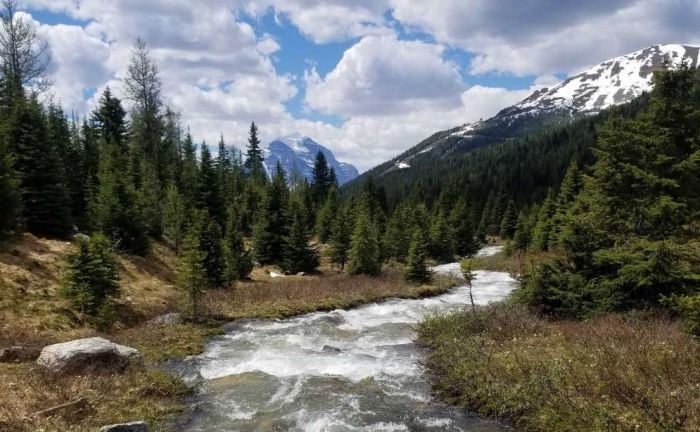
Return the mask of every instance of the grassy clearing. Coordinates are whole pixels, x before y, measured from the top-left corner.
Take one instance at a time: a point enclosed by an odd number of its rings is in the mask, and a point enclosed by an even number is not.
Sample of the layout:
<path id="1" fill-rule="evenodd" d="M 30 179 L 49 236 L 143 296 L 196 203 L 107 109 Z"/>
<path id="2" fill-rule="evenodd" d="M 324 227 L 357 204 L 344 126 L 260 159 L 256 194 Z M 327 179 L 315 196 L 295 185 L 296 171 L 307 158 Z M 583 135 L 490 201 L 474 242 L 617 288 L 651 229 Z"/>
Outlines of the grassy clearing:
<path id="1" fill-rule="evenodd" d="M 211 316 L 227 320 L 252 317 L 269 318 L 282 318 L 320 310 L 332 310 L 338 308 L 347 308 L 370 302 L 393 297 L 404 298 L 418 298 L 440 294 L 455 286 L 456 282 L 448 278 L 436 278 L 432 285 L 408 285 L 403 279 L 402 272 L 395 268 L 387 268 L 383 274 L 377 277 L 361 276 L 348 276 L 342 273 L 328 276 L 297 276 L 241 283 L 233 290 L 219 290 L 209 292 L 204 300 L 205 308 Z"/>
<path id="2" fill-rule="evenodd" d="M 49 431 L 93 431 L 105 424 L 144 419 L 150 422 L 154 431 L 167 430 L 167 420 L 186 408 L 182 403 L 182 396 L 188 391 L 180 381 L 158 370 L 158 361 L 200 354 L 207 337 L 219 333 L 219 323 L 237 318 L 266 317 L 280 318 L 314 311 L 348 307 L 392 297 L 415 298 L 439 294 L 455 285 L 455 280 L 439 279 L 430 286 L 413 286 L 403 281 L 400 269 L 390 268 L 380 277 L 348 277 L 324 262 L 318 275 L 271 278 L 265 269 L 255 269 L 252 281 L 242 282 L 232 289 L 208 291 L 204 300 L 209 319 L 201 323 L 185 323 L 173 326 L 148 325 L 147 321 L 157 315 L 177 310 L 181 294 L 174 285 L 176 257 L 167 247 L 155 243 L 152 253 L 144 258 L 130 257 L 121 259 L 121 296 L 117 308 L 120 321 L 110 333 L 101 335 L 111 340 L 139 349 L 145 357 L 146 367 L 133 368 L 120 375 L 52 377 L 32 363 L 14 365 L 0 364 L 0 432 Z M 69 242 L 40 239 L 27 235 L 0 253 L 0 348 L 21 343 L 40 346 L 98 334 L 83 318 L 74 314 L 57 294 L 65 255 L 72 247 Z M 33 413 L 81 398 L 85 398 L 85 404 L 60 410 L 47 417 L 32 417 Z"/>
<path id="3" fill-rule="evenodd" d="M 498 305 L 480 310 L 476 315 L 466 312 L 427 320 L 420 326 L 420 341 L 433 349 L 427 363 L 433 375 L 436 393 L 448 402 L 498 418 L 512 420 L 519 429 L 530 431 L 700 431 L 700 344 L 684 332 L 679 324 L 662 318 L 607 316 L 584 322 L 552 322 L 543 320 L 516 306 Z"/>

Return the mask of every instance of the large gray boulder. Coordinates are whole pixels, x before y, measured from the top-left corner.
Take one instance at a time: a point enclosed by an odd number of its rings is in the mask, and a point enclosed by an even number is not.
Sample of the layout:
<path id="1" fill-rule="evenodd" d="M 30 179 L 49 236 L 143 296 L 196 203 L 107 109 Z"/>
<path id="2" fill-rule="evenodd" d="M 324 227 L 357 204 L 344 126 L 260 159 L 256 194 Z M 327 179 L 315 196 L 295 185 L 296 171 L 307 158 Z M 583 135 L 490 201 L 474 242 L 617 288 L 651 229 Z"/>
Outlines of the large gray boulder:
<path id="1" fill-rule="evenodd" d="M 127 423 L 121 424 L 117 424 L 105 426 L 100 428 L 98 432 L 148 432 L 148 424 L 144 422 L 141 421 L 137 422 Z"/>
<path id="2" fill-rule="evenodd" d="M 142 358 L 139 352 L 135 349 L 114 343 L 99 336 L 46 346 L 42 351 L 36 362 L 52 372 L 72 374 L 122 370 L 131 363 L 140 362 Z"/>

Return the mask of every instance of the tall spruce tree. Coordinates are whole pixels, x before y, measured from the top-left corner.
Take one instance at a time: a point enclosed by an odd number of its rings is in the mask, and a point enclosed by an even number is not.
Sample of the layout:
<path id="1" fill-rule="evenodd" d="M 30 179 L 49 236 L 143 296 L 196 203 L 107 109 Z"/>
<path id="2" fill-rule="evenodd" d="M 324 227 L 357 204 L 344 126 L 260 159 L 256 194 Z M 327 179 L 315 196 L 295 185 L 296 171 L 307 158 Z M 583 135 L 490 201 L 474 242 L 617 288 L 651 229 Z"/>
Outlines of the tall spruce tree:
<path id="1" fill-rule="evenodd" d="M 199 233 L 197 229 L 197 225 L 192 223 L 184 239 L 183 246 L 183 250 L 179 260 L 177 277 L 178 285 L 184 293 L 186 297 L 187 307 L 189 318 L 194 321 L 200 320 L 200 300 L 208 283 L 207 276 L 204 266 L 205 255 L 201 248 Z"/>
<path id="2" fill-rule="evenodd" d="M 408 253 L 408 258 L 407 265 L 404 276 L 407 281 L 418 283 L 428 283 L 432 278 L 432 274 L 426 263 L 428 255 L 428 239 L 424 232 L 420 230 L 415 230 Z"/>
<path id="3" fill-rule="evenodd" d="M 380 247 L 377 228 L 370 216 L 370 211 L 365 205 L 357 211 L 357 217 L 351 241 L 351 247 L 349 253 L 349 261 L 347 271 L 351 275 L 363 274 L 372 275 L 376 275 L 380 273 L 382 264 L 380 256 Z"/>
<path id="4" fill-rule="evenodd" d="M 330 258 L 331 262 L 341 267 L 341 270 L 344 270 L 348 257 L 351 244 L 351 239 L 353 220 L 352 215 L 347 206 L 339 210 L 334 221 L 330 239 Z"/>
<path id="5" fill-rule="evenodd" d="M 340 198 L 338 190 L 336 188 L 332 188 L 329 192 L 325 202 L 319 210 L 316 220 L 316 231 L 319 241 L 326 243 L 331 235 L 333 224 L 336 218 L 340 205 Z M 308 209 L 309 203 L 305 202 L 304 204 Z"/>
<path id="6" fill-rule="evenodd" d="M 0 206 L 0 240 L 8 238 L 18 227 L 20 211 L 20 203 L 19 182 L 13 169 L 13 158 L 4 139 L 0 139 L 0 202 L 2 202 L 2 206 Z"/>
<path id="7" fill-rule="evenodd" d="M 290 213 L 291 224 L 288 235 L 285 237 L 283 269 L 292 273 L 303 272 L 315 272 L 320 263 L 318 250 L 310 245 L 310 236 L 307 229 L 307 224 L 305 218 L 305 212 L 301 203 L 292 200 Z"/>
<path id="8" fill-rule="evenodd" d="M 263 163 L 264 159 L 262 155 L 262 150 L 260 146 L 261 142 L 258 136 L 258 129 L 254 121 L 252 122 L 250 127 L 247 147 L 246 158 L 244 165 L 245 168 L 250 177 L 256 182 L 265 182 L 266 178 L 265 169 Z"/>
<path id="9" fill-rule="evenodd" d="M 472 256 L 479 250 L 479 244 L 476 238 L 476 232 L 471 214 L 467 206 L 466 200 L 460 197 L 451 212 L 449 220 L 454 229 L 455 253 L 460 256 Z"/>
<path id="10" fill-rule="evenodd" d="M 320 206 L 325 202 L 331 186 L 331 180 L 330 173 L 326 158 L 322 151 L 318 151 L 316 157 L 312 173 L 312 193 L 315 205 Z"/>
<path id="11" fill-rule="evenodd" d="M 222 227 L 225 223 L 225 211 L 222 193 L 219 181 L 219 176 L 210 152 L 206 143 L 201 144 L 199 178 L 198 184 L 199 188 L 199 196 L 198 207 L 207 210 L 210 216 Z"/>
<path id="12" fill-rule="evenodd" d="M 552 190 L 550 189 L 540 209 L 537 217 L 537 221 L 532 234 L 532 249 L 536 251 L 543 251 L 548 249 L 553 225 L 553 217 L 556 210 L 555 198 Z"/>
<path id="13" fill-rule="evenodd" d="M 256 260 L 262 264 L 280 264 L 284 261 L 283 251 L 289 225 L 287 212 L 288 200 L 288 192 L 285 174 L 280 164 L 278 162 L 276 172 L 271 182 L 267 187 L 259 213 L 257 222 L 253 231 L 253 241 Z"/>
<path id="14" fill-rule="evenodd" d="M 175 253 L 179 255 L 182 242 L 185 232 L 185 228 L 187 212 L 185 202 L 176 185 L 174 183 L 169 185 L 166 193 L 165 202 L 163 208 L 163 228 L 166 239 L 170 241 L 174 248 Z"/>
<path id="15" fill-rule="evenodd" d="M 500 235 L 503 239 L 510 240 L 515 233 L 517 222 L 517 215 L 514 201 L 511 199 L 509 199 L 500 224 Z"/>
<path id="16" fill-rule="evenodd" d="M 450 261 L 454 258 L 455 250 L 455 243 L 453 226 L 452 226 L 444 212 L 440 211 L 433 219 L 430 230 L 429 247 L 430 255 L 439 260 L 446 261 Z"/>
<path id="17" fill-rule="evenodd" d="M 253 269 L 253 262 L 252 253 L 246 250 L 238 216 L 234 208 L 230 207 L 228 212 L 226 228 L 223 241 L 224 273 L 224 279 L 227 284 L 231 285 L 236 281 L 246 279 Z"/>
<path id="18" fill-rule="evenodd" d="M 28 100 L 22 99 L 17 101 L 5 130 L 7 142 L 11 144 L 10 150 L 14 155 L 14 168 L 19 178 L 22 207 L 22 218 L 26 229 L 35 234 L 62 237 L 68 236 L 72 229 L 72 223 L 70 202 L 65 180 L 65 171 L 58 150 L 48 136 L 46 121 L 39 104 L 34 96 Z"/>

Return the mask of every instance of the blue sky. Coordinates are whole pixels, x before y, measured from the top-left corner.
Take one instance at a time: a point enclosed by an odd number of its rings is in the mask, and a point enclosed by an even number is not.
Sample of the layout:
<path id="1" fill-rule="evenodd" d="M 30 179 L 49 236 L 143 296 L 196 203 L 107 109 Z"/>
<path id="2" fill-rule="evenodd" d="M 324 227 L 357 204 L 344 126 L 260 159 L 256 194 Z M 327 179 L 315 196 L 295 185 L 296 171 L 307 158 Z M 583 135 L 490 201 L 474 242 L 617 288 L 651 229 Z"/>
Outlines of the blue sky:
<path id="1" fill-rule="evenodd" d="M 436 131 L 487 117 L 529 95 L 534 89 L 552 85 L 587 66 L 658 43 L 697 43 L 700 39 L 700 3 L 696 0 L 503 0 L 433 0 L 425 3 L 412 0 L 209 0 L 201 3 L 182 0 L 27 0 L 20 5 L 38 24 L 52 52 L 53 96 L 69 110 L 83 115 L 91 110 L 100 92 L 108 85 L 120 95 L 121 79 L 128 63 L 130 49 L 137 36 L 145 39 L 160 69 L 165 101 L 200 140 L 215 141 L 221 132 L 231 144 L 242 146 L 250 120 L 259 124 L 266 140 L 296 132 L 308 135 L 332 149 L 338 157 L 364 170 L 396 155 Z"/>

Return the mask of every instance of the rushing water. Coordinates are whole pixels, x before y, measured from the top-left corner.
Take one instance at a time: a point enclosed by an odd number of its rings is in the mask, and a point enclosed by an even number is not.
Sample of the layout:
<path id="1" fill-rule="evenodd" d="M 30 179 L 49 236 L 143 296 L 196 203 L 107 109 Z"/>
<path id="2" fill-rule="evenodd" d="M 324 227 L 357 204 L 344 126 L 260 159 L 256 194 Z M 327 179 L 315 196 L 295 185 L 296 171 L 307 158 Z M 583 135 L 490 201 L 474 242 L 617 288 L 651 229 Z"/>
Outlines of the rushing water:
<path id="1" fill-rule="evenodd" d="M 418 431 L 502 431 L 494 422 L 467 416 L 432 399 L 421 362 L 426 352 L 415 344 L 415 325 L 426 316 L 457 310 L 469 303 L 468 289 L 460 286 L 441 296 L 417 300 L 390 300 L 353 309 L 310 314 L 285 320 L 249 320 L 236 322 L 227 326 L 225 335 L 212 340 L 202 355 L 192 360 L 196 372 L 204 379 L 194 413 L 180 429 L 190 431 Z M 478 271 L 473 290 L 475 302 L 482 304 L 503 299 L 517 284 L 505 273 Z M 436 272 L 457 273 L 457 263 L 435 267 Z M 497 246 L 481 250 L 482 255 L 498 253 Z"/>

